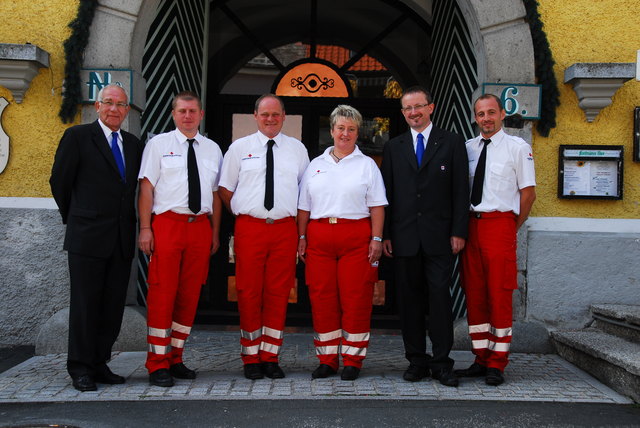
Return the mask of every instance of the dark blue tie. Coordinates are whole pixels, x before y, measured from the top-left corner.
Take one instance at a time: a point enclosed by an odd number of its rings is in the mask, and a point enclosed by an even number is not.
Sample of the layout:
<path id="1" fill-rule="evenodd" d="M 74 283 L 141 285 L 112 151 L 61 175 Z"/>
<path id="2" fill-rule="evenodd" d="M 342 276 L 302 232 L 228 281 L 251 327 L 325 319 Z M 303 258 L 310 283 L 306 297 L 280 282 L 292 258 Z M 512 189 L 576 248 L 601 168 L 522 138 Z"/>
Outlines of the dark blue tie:
<path id="1" fill-rule="evenodd" d="M 421 165 L 424 152 L 425 149 L 424 144 L 424 137 L 422 134 L 418 134 L 417 137 L 416 152 L 416 156 L 418 167 Z"/>
<path id="2" fill-rule="evenodd" d="M 112 132 L 112 136 L 111 149 L 117 166 L 122 180 L 125 181 L 125 168 L 123 158 L 118 143 L 118 132 Z"/>

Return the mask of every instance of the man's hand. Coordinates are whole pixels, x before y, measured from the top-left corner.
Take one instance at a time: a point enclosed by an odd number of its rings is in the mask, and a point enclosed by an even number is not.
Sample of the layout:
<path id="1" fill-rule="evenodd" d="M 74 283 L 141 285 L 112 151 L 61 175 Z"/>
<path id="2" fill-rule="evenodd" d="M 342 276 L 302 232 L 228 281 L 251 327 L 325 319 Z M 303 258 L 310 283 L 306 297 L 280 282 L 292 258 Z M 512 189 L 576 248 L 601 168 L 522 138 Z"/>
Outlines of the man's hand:
<path id="1" fill-rule="evenodd" d="M 465 239 L 459 237 L 453 236 L 450 238 L 451 244 L 452 252 L 455 256 L 457 254 L 464 249 L 465 243 Z"/>
<path id="2" fill-rule="evenodd" d="M 388 257 L 392 258 L 393 256 L 392 244 L 390 239 L 385 239 L 383 242 L 383 252 L 386 257 Z"/>

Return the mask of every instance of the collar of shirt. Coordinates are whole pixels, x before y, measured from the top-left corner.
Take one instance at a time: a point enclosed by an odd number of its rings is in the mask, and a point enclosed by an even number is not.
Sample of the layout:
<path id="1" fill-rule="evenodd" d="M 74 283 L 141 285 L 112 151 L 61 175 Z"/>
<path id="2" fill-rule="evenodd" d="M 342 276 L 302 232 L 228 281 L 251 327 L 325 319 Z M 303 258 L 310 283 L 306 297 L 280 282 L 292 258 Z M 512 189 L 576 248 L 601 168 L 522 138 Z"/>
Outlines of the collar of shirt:
<path id="1" fill-rule="evenodd" d="M 428 126 L 421 132 L 415 131 L 414 129 L 410 128 L 411 133 L 412 135 L 412 139 L 414 151 L 415 151 L 417 144 L 417 136 L 418 134 L 422 134 L 424 138 L 425 149 L 433 127 L 433 123 L 431 121 Z"/>
<path id="2" fill-rule="evenodd" d="M 493 146 L 494 147 L 499 147 L 504 139 L 505 135 L 506 135 L 503 129 L 500 129 L 498 132 L 490 137 L 491 143 L 489 147 Z M 483 144 L 482 139 L 487 139 L 483 136 L 481 134 L 478 138 L 477 143 L 477 148 L 482 149 Z"/>
<path id="3" fill-rule="evenodd" d="M 276 148 L 277 146 L 278 148 L 281 142 L 281 137 L 282 133 L 278 133 L 275 137 L 271 138 L 268 137 L 263 134 L 259 131 L 258 130 L 257 135 L 259 140 L 262 145 L 266 147 L 269 140 L 274 140 Z"/>
<path id="4" fill-rule="evenodd" d="M 110 146 L 111 144 L 113 131 L 109 128 L 99 119 L 98 118 L 98 122 L 103 131 L 105 137 L 109 143 Z M 120 128 L 118 131 L 114 131 L 118 133 L 118 143 L 120 144 L 122 140 L 122 137 L 120 133 Z"/>
<path id="5" fill-rule="evenodd" d="M 180 131 L 177 129 L 174 130 L 174 135 L 178 142 L 182 144 L 188 144 L 187 141 L 190 138 L 186 136 Z M 197 144 L 198 146 L 201 142 L 202 136 L 199 132 L 191 139 L 195 139 L 198 144 Z"/>
<path id="6" fill-rule="evenodd" d="M 330 153 L 334 146 L 329 146 L 323 153 L 323 154 L 319 156 L 331 164 L 337 164 L 334 160 Z M 364 156 L 363 154 L 357 145 L 356 145 L 353 152 L 346 156 L 340 160 L 342 162 L 343 160 L 358 156 Z"/>

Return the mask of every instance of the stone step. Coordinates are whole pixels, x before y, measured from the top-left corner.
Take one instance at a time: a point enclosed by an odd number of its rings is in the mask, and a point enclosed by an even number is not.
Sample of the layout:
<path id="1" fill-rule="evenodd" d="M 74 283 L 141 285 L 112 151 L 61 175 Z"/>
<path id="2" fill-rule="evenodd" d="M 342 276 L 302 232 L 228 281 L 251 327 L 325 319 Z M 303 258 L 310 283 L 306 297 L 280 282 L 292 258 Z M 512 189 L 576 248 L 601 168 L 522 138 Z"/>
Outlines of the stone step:
<path id="1" fill-rule="evenodd" d="M 595 328 L 590 328 L 578 331 L 551 331 L 551 337 L 560 356 L 589 373 L 618 392 L 630 397 L 640 404 L 640 344 L 629 341 Z"/>
<path id="2" fill-rule="evenodd" d="M 627 339 L 636 343 L 640 343 L 640 305 L 604 304 L 595 304 L 591 306 L 591 313 L 596 322 L 596 326 L 600 329 L 608 333 Z"/>

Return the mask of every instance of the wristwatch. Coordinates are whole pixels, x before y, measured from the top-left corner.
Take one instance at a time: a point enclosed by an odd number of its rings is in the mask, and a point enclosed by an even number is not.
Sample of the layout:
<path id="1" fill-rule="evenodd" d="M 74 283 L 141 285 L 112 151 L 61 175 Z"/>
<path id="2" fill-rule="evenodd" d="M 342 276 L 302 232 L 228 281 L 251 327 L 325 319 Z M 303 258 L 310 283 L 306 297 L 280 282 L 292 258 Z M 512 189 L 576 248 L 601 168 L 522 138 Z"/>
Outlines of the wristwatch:
<path id="1" fill-rule="evenodd" d="M 381 242 L 383 241 L 382 237 L 377 236 L 373 236 L 372 239 L 372 240 L 377 242 Z"/>

